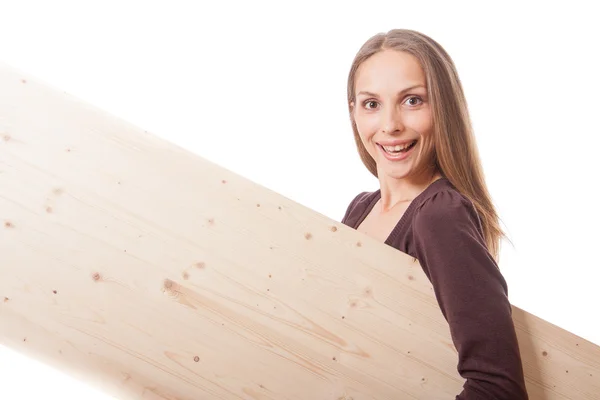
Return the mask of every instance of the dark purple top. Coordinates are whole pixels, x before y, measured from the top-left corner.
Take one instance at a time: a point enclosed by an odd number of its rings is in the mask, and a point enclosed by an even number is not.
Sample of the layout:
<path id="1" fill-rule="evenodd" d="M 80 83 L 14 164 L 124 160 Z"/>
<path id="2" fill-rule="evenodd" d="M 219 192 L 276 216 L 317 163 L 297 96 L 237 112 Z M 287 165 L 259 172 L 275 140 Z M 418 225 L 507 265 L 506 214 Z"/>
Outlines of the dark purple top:
<path id="1" fill-rule="evenodd" d="M 385 243 L 417 259 L 431 283 L 442 313 L 448 322 L 453 342 L 458 352 L 458 372 L 466 381 L 462 392 L 454 400 L 517 400 L 528 399 L 525 387 L 522 364 L 508 296 L 507 284 L 486 246 L 479 217 L 472 203 L 453 186 L 447 178 L 441 178 L 430 185 L 413 200 L 387 239 Z M 341 222 L 356 230 L 381 196 L 381 191 L 372 192 L 364 192 L 355 197 L 349 206 Z"/>

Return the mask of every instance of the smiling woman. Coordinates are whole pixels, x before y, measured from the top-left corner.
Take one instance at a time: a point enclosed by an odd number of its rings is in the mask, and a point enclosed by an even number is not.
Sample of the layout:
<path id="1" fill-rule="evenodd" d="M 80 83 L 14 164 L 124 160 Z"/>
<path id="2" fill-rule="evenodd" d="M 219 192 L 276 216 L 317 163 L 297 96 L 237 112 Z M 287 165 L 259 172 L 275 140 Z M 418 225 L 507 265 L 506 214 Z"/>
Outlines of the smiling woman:
<path id="1" fill-rule="evenodd" d="M 348 105 L 357 149 L 364 164 L 379 181 L 380 187 L 377 191 L 360 193 L 350 204 L 342 220 L 347 225 L 386 243 L 417 259 L 431 282 L 442 313 L 448 322 L 453 341 L 458 353 L 458 371 L 466 380 L 463 391 L 455 398 L 466 400 L 484 399 L 519 400 L 528 398 L 519 347 L 509 302 L 507 284 L 497 265 L 499 242 L 503 235 L 498 223 L 498 218 L 486 186 L 463 92 L 453 61 L 440 45 L 428 36 L 415 31 L 398 29 L 373 36 L 361 48 L 355 58 L 348 79 Z"/>

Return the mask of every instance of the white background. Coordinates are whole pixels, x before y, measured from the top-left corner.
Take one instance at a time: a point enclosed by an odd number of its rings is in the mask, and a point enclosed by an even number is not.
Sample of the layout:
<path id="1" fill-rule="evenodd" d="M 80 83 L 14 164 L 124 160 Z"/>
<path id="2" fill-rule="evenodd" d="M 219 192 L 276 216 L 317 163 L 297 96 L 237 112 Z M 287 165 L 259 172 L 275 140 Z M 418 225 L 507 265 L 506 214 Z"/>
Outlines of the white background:
<path id="1" fill-rule="evenodd" d="M 64 1 L 42 2 L 1 0 L 0 5 L 0 60 L 108 111 L 326 215 L 339 221 L 351 199 L 360 191 L 377 189 L 378 183 L 362 166 L 353 142 L 345 101 L 347 72 L 358 48 L 373 34 L 395 28 L 417 29 L 441 43 L 454 58 L 465 89 L 490 190 L 514 246 L 504 244 L 500 265 L 508 281 L 511 303 L 600 345 L 600 304 L 598 247 L 600 216 L 597 199 L 600 89 L 598 46 L 600 30 L 592 8 L 573 1 L 557 7 L 546 2 L 494 3 L 373 1 L 307 3 L 303 2 L 147 1 Z M 0 387 L 2 399 L 108 399 L 81 383 L 0 346 Z"/>

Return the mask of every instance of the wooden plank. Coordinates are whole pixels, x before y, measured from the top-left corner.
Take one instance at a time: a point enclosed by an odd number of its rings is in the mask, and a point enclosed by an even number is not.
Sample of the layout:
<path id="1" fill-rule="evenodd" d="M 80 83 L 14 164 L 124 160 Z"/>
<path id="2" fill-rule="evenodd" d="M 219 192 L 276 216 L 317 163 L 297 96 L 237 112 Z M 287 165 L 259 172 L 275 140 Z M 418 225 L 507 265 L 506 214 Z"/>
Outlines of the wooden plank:
<path id="1" fill-rule="evenodd" d="M 7 66 L 0 67 L 0 299 L 0 343 L 39 359 L 121 399 L 450 399 L 460 391 L 463 381 L 456 371 L 456 352 L 430 285 L 417 262 L 410 257 L 230 171 L 129 124 Z M 600 347 L 514 307 L 514 316 L 525 365 L 528 387 L 532 399 L 600 399 Z"/>

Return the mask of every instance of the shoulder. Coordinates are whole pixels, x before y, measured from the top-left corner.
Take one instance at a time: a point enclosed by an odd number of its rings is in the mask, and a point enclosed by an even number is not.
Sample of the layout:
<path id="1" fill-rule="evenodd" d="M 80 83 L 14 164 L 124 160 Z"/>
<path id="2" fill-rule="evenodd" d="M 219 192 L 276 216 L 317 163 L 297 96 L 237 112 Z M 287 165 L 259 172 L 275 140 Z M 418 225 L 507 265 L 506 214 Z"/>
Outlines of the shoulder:
<path id="1" fill-rule="evenodd" d="M 424 196 L 420 200 L 416 207 L 413 218 L 413 229 L 417 232 L 426 232 L 435 231 L 439 232 L 453 230 L 459 227 L 475 229 L 481 234 L 481 223 L 475 207 L 471 201 L 464 195 L 459 192 L 448 180 L 444 179 Z"/>
<path id="2" fill-rule="evenodd" d="M 343 223 L 352 226 L 354 220 L 358 218 L 374 198 L 377 195 L 378 191 L 363 191 L 358 194 L 353 198 L 348 206 L 344 215 L 341 221 Z"/>
<path id="3" fill-rule="evenodd" d="M 435 190 L 429 191 L 420 201 L 412 219 L 412 240 L 416 257 L 421 263 L 423 269 L 434 285 L 446 286 L 449 278 L 446 274 L 451 274 L 465 281 L 474 282 L 486 273 L 496 274 L 498 267 L 488 249 L 484 235 L 481 222 L 475 207 L 469 198 L 462 194 L 447 181 L 436 186 Z M 502 286 L 506 284 L 500 279 Z"/>

